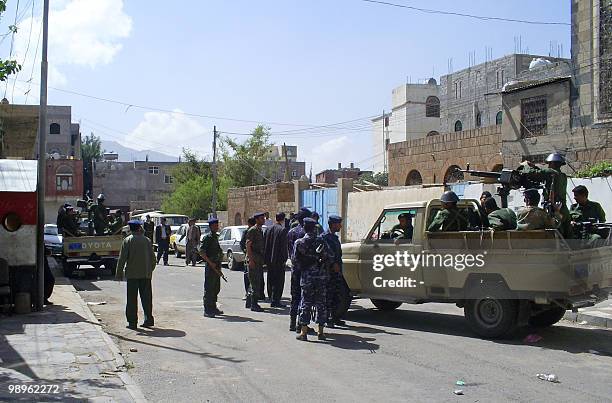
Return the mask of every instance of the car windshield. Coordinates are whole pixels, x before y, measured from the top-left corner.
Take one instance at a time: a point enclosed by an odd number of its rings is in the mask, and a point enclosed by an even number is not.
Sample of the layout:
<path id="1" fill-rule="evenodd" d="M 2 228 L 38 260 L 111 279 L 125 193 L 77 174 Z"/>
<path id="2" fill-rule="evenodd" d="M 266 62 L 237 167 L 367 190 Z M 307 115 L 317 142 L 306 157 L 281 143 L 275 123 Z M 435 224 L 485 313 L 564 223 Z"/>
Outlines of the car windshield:
<path id="1" fill-rule="evenodd" d="M 58 231 L 56 226 L 45 226 L 44 233 L 46 235 L 58 235 Z"/>
<path id="2" fill-rule="evenodd" d="M 202 233 L 203 234 L 207 234 L 211 232 L 209 226 L 207 225 L 198 225 Z"/>
<path id="3" fill-rule="evenodd" d="M 188 217 L 184 216 L 164 216 L 166 219 L 166 224 L 172 226 L 179 226 L 188 222 Z"/>

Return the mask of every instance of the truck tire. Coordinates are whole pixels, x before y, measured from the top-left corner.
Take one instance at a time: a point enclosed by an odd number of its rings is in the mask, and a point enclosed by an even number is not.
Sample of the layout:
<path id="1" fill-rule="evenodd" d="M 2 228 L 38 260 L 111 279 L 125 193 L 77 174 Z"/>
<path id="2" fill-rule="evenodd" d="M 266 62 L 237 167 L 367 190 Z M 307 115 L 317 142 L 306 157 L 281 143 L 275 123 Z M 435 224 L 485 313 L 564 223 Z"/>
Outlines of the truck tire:
<path id="1" fill-rule="evenodd" d="M 110 271 L 113 276 L 116 274 L 116 270 L 117 262 L 116 260 L 106 260 L 104 263 L 104 268 Z"/>
<path id="2" fill-rule="evenodd" d="M 63 263 L 63 270 L 64 276 L 69 278 L 73 276 L 73 274 L 76 269 L 76 264 L 74 263 L 69 263 L 65 261 Z"/>
<path id="3" fill-rule="evenodd" d="M 176 244 L 174 242 L 173 246 L 175 253 L 175 255 L 177 258 L 181 258 L 182 255 L 177 248 Z"/>
<path id="4" fill-rule="evenodd" d="M 338 304 L 333 318 L 341 319 L 345 316 L 349 309 L 352 302 L 352 297 L 349 288 L 346 286 L 342 286 L 340 287 Z"/>
<path id="5" fill-rule="evenodd" d="M 518 305 L 516 300 L 500 299 L 487 297 L 466 301 L 464 309 L 464 314 L 470 328 L 477 334 L 485 338 L 492 338 L 490 339 L 501 338 L 510 335 L 515 329 L 517 325 L 518 313 Z"/>
<path id="6" fill-rule="evenodd" d="M 375 306 L 377 308 L 382 311 L 392 311 L 396 309 L 403 304 L 402 303 L 402 302 L 377 299 L 371 299 L 371 301 Z"/>
<path id="7" fill-rule="evenodd" d="M 537 313 L 529 318 L 528 322 L 530 326 L 537 327 L 548 327 L 553 325 L 559 321 L 564 317 L 566 310 L 565 308 L 559 307 L 557 306 Z"/>

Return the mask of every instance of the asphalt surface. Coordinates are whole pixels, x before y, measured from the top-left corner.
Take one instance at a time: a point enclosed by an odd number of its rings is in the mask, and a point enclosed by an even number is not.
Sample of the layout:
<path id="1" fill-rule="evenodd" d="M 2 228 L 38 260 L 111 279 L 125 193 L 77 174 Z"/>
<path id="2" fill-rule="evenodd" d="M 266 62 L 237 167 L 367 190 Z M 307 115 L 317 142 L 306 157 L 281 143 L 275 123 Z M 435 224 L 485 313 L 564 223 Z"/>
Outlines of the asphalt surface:
<path id="1" fill-rule="evenodd" d="M 468 330 L 460 309 L 448 304 L 404 305 L 394 312 L 379 312 L 368 300 L 356 300 L 346 318 L 347 326 L 341 329 L 328 329 L 328 341 L 319 341 L 311 335 L 308 342 L 296 341 L 294 332 L 288 332 L 288 309 L 273 309 L 263 302 L 264 312 L 257 313 L 244 309 L 242 273 L 224 270 L 230 284 L 223 283 L 219 303 L 225 315 L 213 319 L 202 316 L 202 266 L 185 268 L 184 260 L 171 257 L 171 266 L 158 266 L 154 274 L 154 310 L 156 329 L 132 331 L 125 328 L 125 283 L 114 282 L 111 277 L 72 279 L 85 301 L 107 304 L 90 306 L 119 347 L 131 368 L 130 373 L 150 401 L 209 401 L 218 402 L 257 401 L 437 401 L 612 401 L 612 330 L 583 326 L 564 321 L 545 330 L 522 329 L 513 340 L 498 341 L 482 340 Z M 536 378 L 536 373 L 555 373 L 561 383 L 550 383 Z M 522 339 L 535 332 L 543 339 L 529 345 Z M 286 303 L 289 295 L 289 272 L 285 286 Z M 453 394 L 456 389 L 463 389 L 463 397 Z M 464 381 L 466 386 L 455 386 L 458 380 Z"/>

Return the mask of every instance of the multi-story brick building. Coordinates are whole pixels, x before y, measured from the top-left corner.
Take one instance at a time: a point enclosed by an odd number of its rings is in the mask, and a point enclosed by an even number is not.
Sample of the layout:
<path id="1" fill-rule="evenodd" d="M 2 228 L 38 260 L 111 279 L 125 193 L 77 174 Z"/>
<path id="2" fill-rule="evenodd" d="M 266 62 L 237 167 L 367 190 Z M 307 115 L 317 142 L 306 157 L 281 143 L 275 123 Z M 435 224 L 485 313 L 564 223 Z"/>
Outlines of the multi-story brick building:
<path id="1" fill-rule="evenodd" d="M 363 171 L 359 168 L 354 166 L 354 163 L 350 163 L 350 167 L 345 167 L 343 168 L 341 163 L 338 163 L 338 169 L 328 169 L 323 171 L 316 174 L 316 183 L 335 184 L 340 178 L 355 179 L 359 178 L 362 174 L 372 173 L 372 171 Z"/>

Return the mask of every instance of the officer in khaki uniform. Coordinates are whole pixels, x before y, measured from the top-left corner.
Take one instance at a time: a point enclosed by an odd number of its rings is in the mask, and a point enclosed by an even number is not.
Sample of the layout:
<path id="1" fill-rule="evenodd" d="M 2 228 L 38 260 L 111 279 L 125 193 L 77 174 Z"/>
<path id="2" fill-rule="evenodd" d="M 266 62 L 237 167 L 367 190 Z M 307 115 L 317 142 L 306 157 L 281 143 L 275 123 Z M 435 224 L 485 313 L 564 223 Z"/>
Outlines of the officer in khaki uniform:
<path id="1" fill-rule="evenodd" d="M 137 330 L 137 299 L 139 293 L 145 317 L 142 327 L 150 327 L 154 326 L 154 319 L 152 313 L 152 288 L 151 284 L 152 274 L 156 265 L 156 261 L 152 245 L 149 239 L 143 235 L 142 222 L 138 220 L 134 220 L 127 222 L 130 228 L 131 234 L 124 239 L 122 245 L 116 269 L 116 280 L 121 281 L 124 277 L 124 268 L 127 281 L 127 293 L 126 316 L 128 323 L 128 329 Z"/>
<path id="2" fill-rule="evenodd" d="M 263 271 L 265 247 L 262 227 L 265 221 L 265 217 L 264 213 L 254 213 L 255 225 L 248 230 L 246 237 L 247 261 L 249 279 L 250 283 L 249 292 L 246 303 L 246 307 L 250 307 L 252 311 L 260 312 L 263 309 L 259 306 L 258 301 L 263 299 L 264 295 L 263 284 Z"/>
<path id="3" fill-rule="evenodd" d="M 447 191 L 441 196 L 440 200 L 442 203 L 442 209 L 438 211 L 427 230 L 431 232 L 439 231 L 443 232 L 456 231 L 467 231 L 469 224 L 468 220 L 457 207 L 457 203 L 459 198 L 454 191 Z"/>
<path id="4" fill-rule="evenodd" d="M 222 264 L 223 252 L 220 246 L 218 236 L 219 222 L 217 218 L 213 218 L 208 221 L 210 232 L 203 238 L 199 253 L 205 262 L 204 294 L 203 298 L 204 308 L 204 316 L 213 318 L 217 315 L 222 315 L 223 313 L 217 306 L 217 298 L 220 291 L 220 276 L 218 271 L 222 271 Z"/>
<path id="5" fill-rule="evenodd" d="M 555 204 L 555 218 L 551 217 L 546 211 L 538 206 L 540 199 L 540 195 L 537 189 L 529 189 L 524 192 L 524 199 L 526 206 L 520 210 L 517 215 L 517 230 L 528 230 L 551 229 L 558 228 L 562 218 L 559 212 L 560 204 Z"/>

